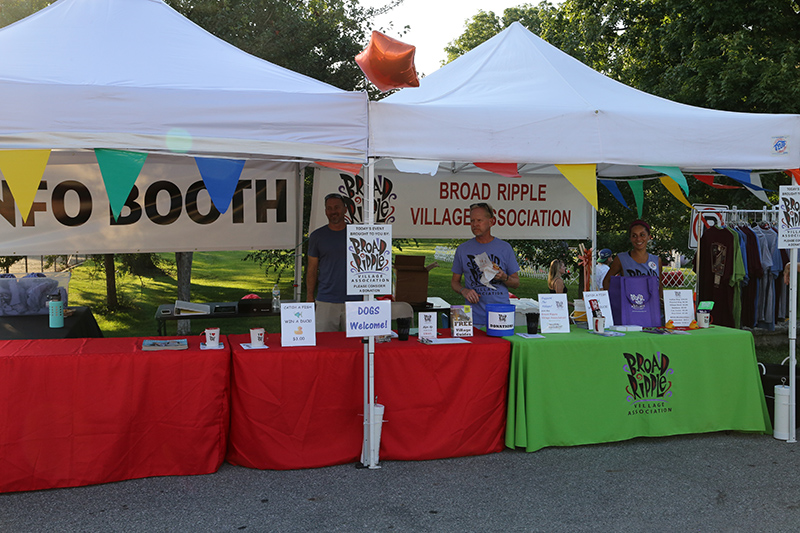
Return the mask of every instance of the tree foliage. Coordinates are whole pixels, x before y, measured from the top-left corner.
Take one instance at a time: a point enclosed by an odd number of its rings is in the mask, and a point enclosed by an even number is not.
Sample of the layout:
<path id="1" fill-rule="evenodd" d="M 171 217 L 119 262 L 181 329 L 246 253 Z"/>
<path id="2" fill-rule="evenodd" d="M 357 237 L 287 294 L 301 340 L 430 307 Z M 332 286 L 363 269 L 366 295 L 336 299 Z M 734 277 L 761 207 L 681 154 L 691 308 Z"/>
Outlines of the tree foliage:
<path id="1" fill-rule="evenodd" d="M 402 0 L 393 0 L 381 8 L 364 8 L 355 0 L 167 0 L 168 4 L 197 24 L 216 36 L 249 53 L 278 65 L 346 90 L 365 89 L 364 77 L 355 61 L 355 57 L 368 43 L 374 17 L 396 6 Z"/>
<path id="2" fill-rule="evenodd" d="M 51 4 L 52 0 L 2 0 L 0 11 L 0 28 L 13 23 Z"/>

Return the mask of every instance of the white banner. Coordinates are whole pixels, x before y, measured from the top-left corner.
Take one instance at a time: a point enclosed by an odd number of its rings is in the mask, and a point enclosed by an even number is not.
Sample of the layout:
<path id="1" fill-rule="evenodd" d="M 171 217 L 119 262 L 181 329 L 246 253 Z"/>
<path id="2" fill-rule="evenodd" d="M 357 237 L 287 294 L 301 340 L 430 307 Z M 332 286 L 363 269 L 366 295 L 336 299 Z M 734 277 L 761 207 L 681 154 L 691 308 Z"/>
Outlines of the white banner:
<path id="1" fill-rule="evenodd" d="M 238 250 L 293 248 L 296 244 L 296 164 L 248 160 L 244 167 L 231 203 L 224 215 L 213 206 L 193 157 L 149 154 L 119 219 L 114 221 L 99 166 L 93 152 L 63 153 L 53 151 L 27 221 L 23 221 L 5 180 L 0 181 L 0 256 L 193 251 Z"/>
<path id="2" fill-rule="evenodd" d="M 392 237 L 397 238 L 471 238 L 469 207 L 472 203 L 489 202 L 496 212 L 497 224 L 491 233 L 504 239 L 570 239 L 591 238 L 591 206 L 579 192 L 562 176 L 524 176 L 520 178 L 506 178 L 486 172 L 446 174 L 441 170 L 435 177 L 383 169 L 375 171 L 375 224 L 392 224 Z M 316 169 L 310 227 L 314 229 L 326 223 L 323 198 L 326 194 L 337 192 L 345 197 L 348 211 L 346 217 L 348 223 L 357 224 L 363 223 L 363 194 L 364 182 L 361 176 L 356 177 L 331 169 Z"/>

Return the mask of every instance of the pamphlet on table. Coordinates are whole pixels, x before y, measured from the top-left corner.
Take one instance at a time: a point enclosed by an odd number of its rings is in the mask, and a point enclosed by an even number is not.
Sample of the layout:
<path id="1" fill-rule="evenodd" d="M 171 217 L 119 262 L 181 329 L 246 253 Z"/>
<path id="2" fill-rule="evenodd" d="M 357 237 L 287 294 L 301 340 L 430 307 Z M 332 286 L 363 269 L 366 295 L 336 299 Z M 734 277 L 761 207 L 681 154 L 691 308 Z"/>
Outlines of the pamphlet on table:
<path id="1" fill-rule="evenodd" d="M 145 351 L 170 350 L 183 350 L 188 349 L 188 343 L 187 339 L 144 339 L 142 345 L 142 350 Z"/>
<path id="2" fill-rule="evenodd" d="M 464 305 L 452 305 L 450 314 L 451 328 L 451 337 L 469 337 L 473 336 L 473 325 L 472 306 L 468 304 Z"/>

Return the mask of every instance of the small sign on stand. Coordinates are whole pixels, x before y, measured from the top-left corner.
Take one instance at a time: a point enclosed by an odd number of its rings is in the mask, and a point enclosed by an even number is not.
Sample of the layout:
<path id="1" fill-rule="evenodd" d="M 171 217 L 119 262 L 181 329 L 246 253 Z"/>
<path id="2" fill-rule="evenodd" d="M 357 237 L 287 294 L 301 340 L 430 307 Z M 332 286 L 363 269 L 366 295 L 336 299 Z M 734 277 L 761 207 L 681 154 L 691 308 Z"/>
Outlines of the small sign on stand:
<path id="1" fill-rule="evenodd" d="M 695 318 L 693 295 L 693 291 L 689 289 L 681 289 L 677 290 L 663 290 L 664 300 L 664 313 L 666 322 L 672 321 L 673 325 L 677 327 L 688 327 Z"/>
<path id="2" fill-rule="evenodd" d="M 303 303 L 285 303 L 281 304 L 281 346 L 316 346 L 315 317 L 315 309 L 313 301 Z"/>
<path id="3" fill-rule="evenodd" d="M 540 324 L 540 329 L 542 333 L 568 333 L 570 330 L 568 304 L 566 294 L 539 294 Z"/>

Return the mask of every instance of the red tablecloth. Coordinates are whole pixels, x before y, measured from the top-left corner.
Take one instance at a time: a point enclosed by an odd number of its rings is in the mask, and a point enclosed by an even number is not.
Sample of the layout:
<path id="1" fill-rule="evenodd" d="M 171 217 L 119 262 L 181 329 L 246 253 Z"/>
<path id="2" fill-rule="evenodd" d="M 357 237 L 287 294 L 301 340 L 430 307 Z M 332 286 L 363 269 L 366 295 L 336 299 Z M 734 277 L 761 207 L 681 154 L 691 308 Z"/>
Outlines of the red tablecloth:
<path id="1" fill-rule="evenodd" d="M 264 469 L 289 469 L 325 466 L 359 461 L 363 431 L 363 346 L 360 338 L 346 338 L 343 333 L 317 333 L 317 347 L 281 348 L 279 334 L 270 334 L 266 350 L 245 350 L 239 344 L 249 342 L 249 336 L 232 335 L 231 428 L 227 459 L 231 464 Z M 380 452 L 380 459 L 418 460 L 482 454 L 501 451 L 503 446 L 510 351 L 510 344 L 502 338 L 493 338 L 478 330 L 469 344 L 429 346 L 420 344 L 416 339 L 375 344 L 375 384 L 378 403 L 385 405 Z"/>
<path id="2" fill-rule="evenodd" d="M 0 341 L 0 492 L 76 486 L 152 476 L 215 473 L 224 459 L 229 421 L 230 350 L 200 350 L 200 337 L 189 338 L 189 349 L 178 351 L 141 351 L 141 338 L 119 338 Z"/>

